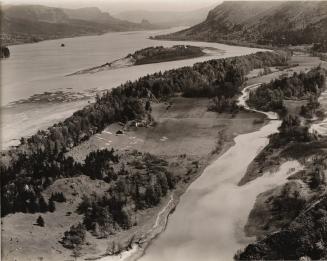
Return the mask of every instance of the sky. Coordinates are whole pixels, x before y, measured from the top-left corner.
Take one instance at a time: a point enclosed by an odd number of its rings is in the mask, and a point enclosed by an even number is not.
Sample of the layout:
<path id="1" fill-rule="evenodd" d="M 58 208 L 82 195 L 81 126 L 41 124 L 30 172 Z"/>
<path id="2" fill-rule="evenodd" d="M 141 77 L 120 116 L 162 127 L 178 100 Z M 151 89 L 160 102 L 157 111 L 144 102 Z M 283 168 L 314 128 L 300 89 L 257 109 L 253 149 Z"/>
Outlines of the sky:
<path id="1" fill-rule="evenodd" d="M 210 7 L 214 7 L 221 3 L 224 0 L 0 0 L 4 4 L 37 4 L 50 6 L 55 7 L 77 8 L 95 6 L 100 8 L 101 10 L 106 11 L 112 14 L 116 14 L 124 11 L 137 10 L 142 10 L 155 11 L 159 10 L 164 11 L 187 11 Z M 273 0 L 267 0 L 270 1 L 275 1 Z"/>
<path id="2" fill-rule="evenodd" d="M 134 10 L 146 10 L 153 11 L 157 10 L 170 11 L 187 11 L 214 6 L 218 5 L 222 0 L 0 0 L 4 4 L 37 4 L 55 7 L 77 8 L 94 6 L 99 7 L 102 11 L 107 11 L 113 14 L 125 11 Z"/>

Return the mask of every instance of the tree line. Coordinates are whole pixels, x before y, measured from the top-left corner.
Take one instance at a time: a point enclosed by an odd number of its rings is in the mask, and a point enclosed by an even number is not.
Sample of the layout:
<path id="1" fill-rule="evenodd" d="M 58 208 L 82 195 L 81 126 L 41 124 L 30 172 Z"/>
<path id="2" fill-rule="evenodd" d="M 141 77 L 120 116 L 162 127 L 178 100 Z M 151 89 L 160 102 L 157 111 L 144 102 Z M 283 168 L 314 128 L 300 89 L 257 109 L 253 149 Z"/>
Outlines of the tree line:
<path id="1" fill-rule="evenodd" d="M 172 47 L 164 47 L 162 46 L 145 48 L 137 51 L 133 54 L 130 54 L 126 57 L 132 57 L 135 61 L 135 65 L 154 63 L 158 62 L 175 60 L 183 58 L 191 58 L 201 56 L 205 54 L 201 47 L 185 45 L 176 45 Z"/>
<path id="2" fill-rule="evenodd" d="M 251 106 L 259 110 L 264 111 L 273 111 L 278 113 L 281 115 L 285 115 L 287 110 L 284 104 L 284 99 L 314 99 L 318 97 L 325 88 L 326 74 L 325 70 L 319 67 L 318 67 L 311 70 L 307 73 L 302 72 L 300 73 L 295 73 L 290 77 L 285 76 L 278 79 L 273 80 L 269 83 L 263 84 L 254 91 L 251 91 L 247 103 Z"/>

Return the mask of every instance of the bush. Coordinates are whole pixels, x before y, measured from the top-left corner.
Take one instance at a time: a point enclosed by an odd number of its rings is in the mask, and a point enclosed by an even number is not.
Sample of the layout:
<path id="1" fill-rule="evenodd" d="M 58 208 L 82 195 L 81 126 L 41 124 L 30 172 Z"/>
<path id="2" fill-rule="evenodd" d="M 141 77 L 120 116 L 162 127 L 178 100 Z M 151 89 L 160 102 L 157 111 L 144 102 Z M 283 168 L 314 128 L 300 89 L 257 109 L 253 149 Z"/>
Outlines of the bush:
<path id="1" fill-rule="evenodd" d="M 43 216 L 39 216 L 36 221 L 36 224 L 41 227 L 44 227 L 45 223 L 43 218 L 41 217 Z"/>
<path id="2" fill-rule="evenodd" d="M 70 249 L 74 249 L 78 247 L 84 243 L 85 241 L 85 228 L 83 224 L 79 223 L 79 224 L 70 227 L 70 230 L 65 232 L 62 240 L 60 243 L 66 248 Z"/>

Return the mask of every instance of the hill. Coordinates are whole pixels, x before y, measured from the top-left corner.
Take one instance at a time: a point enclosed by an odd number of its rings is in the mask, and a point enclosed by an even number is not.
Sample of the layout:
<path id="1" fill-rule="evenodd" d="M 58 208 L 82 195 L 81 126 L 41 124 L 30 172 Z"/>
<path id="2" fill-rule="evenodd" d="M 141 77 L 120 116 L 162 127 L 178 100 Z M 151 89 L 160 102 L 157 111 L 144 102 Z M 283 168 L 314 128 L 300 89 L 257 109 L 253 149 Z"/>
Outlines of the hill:
<path id="1" fill-rule="evenodd" d="M 148 20 L 150 23 L 166 27 L 183 26 L 191 26 L 199 23 L 204 21 L 210 9 L 208 6 L 207 8 L 203 8 L 191 11 L 185 12 L 163 11 L 155 11 L 137 10 L 122 12 L 116 15 L 118 18 L 136 23 L 144 19 Z"/>
<path id="2" fill-rule="evenodd" d="M 0 15 L 2 21 L 1 30 L 1 40 L 4 45 L 29 42 L 33 42 L 42 40 L 77 36 L 95 34 L 100 34 L 111 31 L 121 31 L 144 30 L 154 29 L 158 27 L 146 22 L 138 23 L 134 23 L 118 19 L 113 17 L 108 13 L 102 11 L 95 7 L 75 9 L 66 9 L 50 7 L 39 5 L 8 5 L 1 8 Z"/>
<path id="3" fill-rule="evenodd" d="M 327 1 L 276 1 L 278 2 L 254 1 L 245 2 L 243 1 L 226 1 L 210 11 L 205 21 L 190 28 L 173 34 L 159 37 L 173 39 L 211 41 L 218 42 L 251 43 L 269 45 L 285 45 L 310 44 L 315 42 L 319 42 L 327 37 Z"/>

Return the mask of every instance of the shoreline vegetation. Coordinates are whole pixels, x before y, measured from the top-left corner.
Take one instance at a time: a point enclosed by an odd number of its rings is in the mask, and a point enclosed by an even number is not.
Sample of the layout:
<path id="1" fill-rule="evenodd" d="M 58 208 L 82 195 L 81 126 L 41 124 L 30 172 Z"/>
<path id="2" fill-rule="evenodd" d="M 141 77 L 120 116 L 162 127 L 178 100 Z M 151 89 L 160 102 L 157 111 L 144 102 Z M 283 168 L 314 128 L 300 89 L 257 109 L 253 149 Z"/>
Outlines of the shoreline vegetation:
<path id="1" fill-rule="evenodd" d="M 87 238 L 103 245 L 101 238 L 115 238 L 131 229 L 137 233 L 138 225 L 146 228 L 149 224 L 141 223 L 140 215 L 146 215 L 156 209 L 162 198 L 176 190 L 183 192 L 195 177 L 198 169 L 207 165 L 207 160 L 197 160 L 181 155 L 169 159 L 158 155 L 135 151 L 131 154 L 105 149 L 89 152 L 83 162 L 77 162 L 69 153 L 86 143 L 110 125 L 116 122 L 146 128 L 156 125 L 151 114 L 157 103 L 161 104 L 177 96 L 184 96 L 186 100 L 194 98 L 216 99 L 217 104 L 225 104 L 224 109 L 218 112 L 237 114 L 234 104 L 247 75 L 251 70 L 264 67 L 286 65 L 288 58 L 287 53 L 259 52 L 255 54 L 198 63 L 191 67 L 186 67 L 146 76 L 134 82 L 128 82 L 96 98 L 96 102 L 75 113 L 68 119 L 30 137 L 21 139 L 21 145 L 2 153 L 2 216 L 20 217 L 21 213 L 38 214 L 43 213 L 46 228 L 48 215 L 63 215 L 61 208 L 65 203 L 56 203 L 48 196 L 50 191 L 58 193 L 64 191 L 68 202 L 74 202 L 65 218 L 65 227 L 71 226 L 62 240 L 66 246 L 73 245 L 72 253 L 82 255 L 88 253 Z M 74 184 L 81 182 L 81 187 L 86 186 L 84 179 L 89 180 L 83 194 Z M 216 149 L 218 153 L 224 145 L 224 141 L 220 139 Z M 74 189 L 69 193 L 63 188 L 71 185 Z M 99 187 L 98 194 L 91 188 L 92 184 Z M 117 131 L 116 135 L 124 135 L 124 131 Z M 73 220 L 81 220 L 76 224 L 70 224 Z M 148 215 L 148 221 L 156 215 Z M 10 222 L 10 217 L 5 217 L 6 221 Z M 137 239 L 128 238 L 132 242 Z M 110 247 L 115 250 L 119 246 Z"/>
<path id="2" fill-rule="evenodd" d="M 69 76 L 84 74 L 89 73 L 95 73 L 107 70 L 113 70 L 121 68 L 139 65 L 172 61 L 187 59 L 195 58 L 207 55 L 204 51 L 208 48 L 204 48 L 195 46 L 185 45 L 176 45 L 171 47 L 165 47 L 161 46 L 145 48 L 134 52 L 133 54 L 129 54 L 125 57 L 111 62 L 108 62 L 102 65 L 93 67 L 92 68 L 84 69 L 68 75 Z"/>
<path id="3" fill-rule="evenodd" d="M 237 252 L 234 257 L 237 260 L 274 260 L 278 259 L 293 260 L 304 258 L 318 260 L 327 258 L 326 246 L 326 236 L 324 232 L 326 228 L 326 196 L 325 192 L 327 163 L 326 151 L 327 147 L 326 139 L 309 130 L 310 123 L 307 118 L 311 119 L 317 113 L 320 106 L 318 98 L 326 89 L 326 70 L 318 66 L 305 73 L 295 73 L 289 77 L 285 77 L 272 81 L 268 84 L 264 84 L 250 93 L 248 104 L 259 110 L 277 112 L 283 120 L 278 132 L 270 136 L 269 143 L 257 156 L 249 166 L 246 173 L 239 183 L 241 186 L 269 172 L 274 172 L 280 168 L 283 163 L 290 161 L 299 161 L 304 168 L 287 177 L 287 182 L 258 195 L 256 202 L 249 216 L 245 229 L 247 236 L 256 236 L 257 241 L 249 245 L 244 249 Z M 296 110 L 284 101 L 291 100 L 307 100 L 305 105 L 300 104 Z"/>
<path id="4" fill-rule="evenodd" d="M 273 154 L 274 147 L 278 149 L 286 145 L 291 142 L 308 142 L 315 139 L 315 134 L 309 133 L 309 126 L 301 123 L 301 117 L 305 116 L 308 112 L 311 118 L 315 116 L 320 106 L 318 98 L 325 89 L 326 73 L 324 69 L 318 67 L 311 70 L 307 73 L 295 73 L 290 77 L 284 77 L 275 80 L 267 84 L 262 84 L 261 86 L 250 92 L 247 104 L 254 108 L 265 112 L 270 111 L 278 113 L 283 122 L 279 134 L 270 136 L 270 143 L 256 158 L 249 167 L 246 174 L 238 185 L 243 185 L 263 174 L 265 171 L 264 167 L 269 166 L 266 158 Z M 297 100 L 299 99 L 308 101 L 306 105 L 302 105 L 297 115 L 289 114 L 287 106 L 284 101 L 288 99 Z M 261 165 L 260 168 L 257 164 Z"/>

